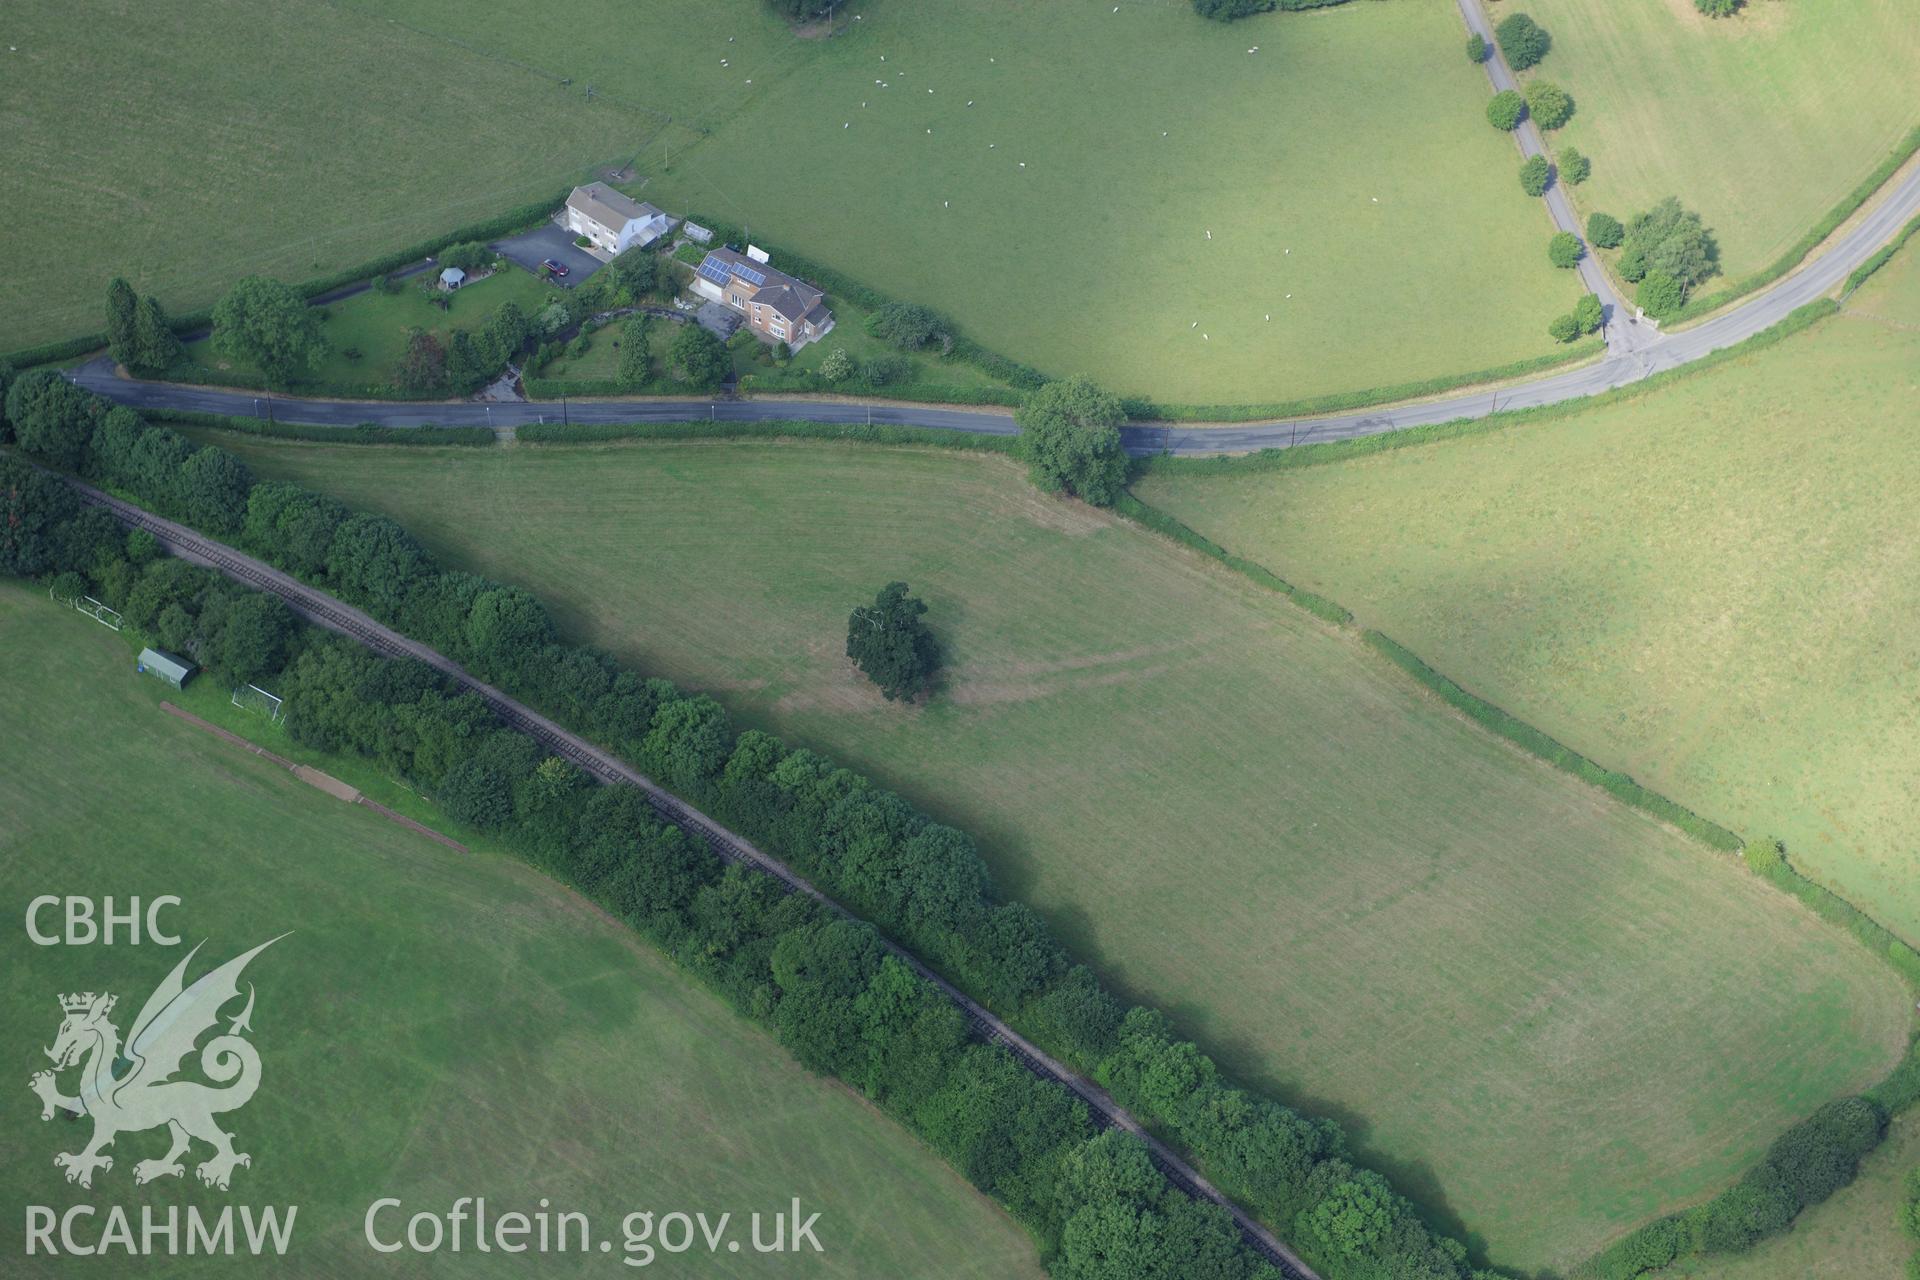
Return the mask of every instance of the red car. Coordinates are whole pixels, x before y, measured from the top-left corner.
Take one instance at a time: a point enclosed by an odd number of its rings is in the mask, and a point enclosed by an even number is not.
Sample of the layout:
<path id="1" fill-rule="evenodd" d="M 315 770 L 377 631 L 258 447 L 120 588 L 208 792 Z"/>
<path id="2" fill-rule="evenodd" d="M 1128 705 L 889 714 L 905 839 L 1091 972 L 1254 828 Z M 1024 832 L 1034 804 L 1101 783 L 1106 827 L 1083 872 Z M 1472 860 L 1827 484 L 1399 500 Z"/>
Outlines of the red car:
<path id="1" fill-rule="evenodd" d="M 569 268 L 564 264 L 552 258 L 543 259 L 542 264 L 553 278 L 565 278 L 569 273 Z"/>

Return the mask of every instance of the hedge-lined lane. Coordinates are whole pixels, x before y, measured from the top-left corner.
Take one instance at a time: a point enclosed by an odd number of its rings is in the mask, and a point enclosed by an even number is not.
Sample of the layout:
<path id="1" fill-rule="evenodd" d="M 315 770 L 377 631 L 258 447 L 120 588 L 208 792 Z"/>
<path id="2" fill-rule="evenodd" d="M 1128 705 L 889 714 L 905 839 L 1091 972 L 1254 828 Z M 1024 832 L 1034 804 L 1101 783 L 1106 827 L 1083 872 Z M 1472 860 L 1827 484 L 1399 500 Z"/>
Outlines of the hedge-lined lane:
<path id="1" fill-rule="evenodd" d="M 1194 455 L 1243 452 L 1364 436 L 1564 402 L 1604 392 L 1683 365 L 1753 336 L 1837 288 L 1920 213 L 1920 169 L 1914 170 L 1827 251 L 1798 272 L 1729 311 L 1688 330 L 1666 336 L 1640 350 L 1525 383 L 1400 407 L 1220 428 L 1139 425 L 1122 429 L 1131 452 Z M 291 399 L 271 396 L 274 416 L 292 422 L 338 426 L 373 423 L 385 426 L 517 426 L 561 418 L 584 423 L 666 422 L 686 420 L 868 422 L 1004 435 L 1016 431 L 1008 412 L 824 401 L 597 400 L 566 403 L 411 403 Z M 71 377 L 88 390 L 136 408 L 254 417 L 269 397 L 118 378 L 103 358 L 85 365 Z"/>

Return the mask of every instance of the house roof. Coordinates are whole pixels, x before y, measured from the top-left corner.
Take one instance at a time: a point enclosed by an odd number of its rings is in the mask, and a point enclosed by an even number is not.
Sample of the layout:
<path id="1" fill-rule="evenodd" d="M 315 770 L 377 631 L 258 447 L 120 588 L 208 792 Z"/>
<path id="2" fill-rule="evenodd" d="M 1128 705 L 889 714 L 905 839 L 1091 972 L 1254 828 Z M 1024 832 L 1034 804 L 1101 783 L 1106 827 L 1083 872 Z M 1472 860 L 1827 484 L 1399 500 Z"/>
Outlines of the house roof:
<path id="1" fill-rule="evenodd" d="M 770 307 L 789 321 L 798 320 L 820 307 L 825 295 L 818 288 L 724 246 L 710 251 L 696 270 L 699 275 L 723 287 L 736 278 L 753 288 L 750 301 Z"/>
<path id="2" fill-rule="evenodd" d="M 668 216 L 663 211 L 647 203 L 638 202 L 603 183 L 597 182 L 574 188 L 567 201 L 568 207 L 579 212 L 600 225 L 611 228 L 623 228 L 631 221 L 647 221 Z"/>

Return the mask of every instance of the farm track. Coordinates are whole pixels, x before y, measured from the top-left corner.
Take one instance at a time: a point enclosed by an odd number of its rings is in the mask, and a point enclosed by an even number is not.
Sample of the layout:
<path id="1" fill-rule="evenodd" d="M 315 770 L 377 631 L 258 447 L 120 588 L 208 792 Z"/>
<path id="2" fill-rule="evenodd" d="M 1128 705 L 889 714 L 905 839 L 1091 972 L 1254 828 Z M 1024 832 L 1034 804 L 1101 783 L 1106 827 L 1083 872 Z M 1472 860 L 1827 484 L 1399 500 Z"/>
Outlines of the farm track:
<path id="1" fill-rule="evenodd" d="M 176 556 L 213 569 L 238 582 L 281 598 L 298 616 L 357 641 L 386 657 L 422 660 L 482 699 L 503 722 L 530 736 L 601 783 L 636 785 L 663 820 L 684 830 L 725 861 L 741 863 L 776 879 L 789 891 L 805 894 L 845 918 L 860 919 L 785 865 L 668 792 L 625 763 L 471 675 L 438 651 L 408 638 L 329 595 L 236 550 L 79 481 L 66 478 L 85 503 L 105 510 L 127 526 L 145 530 Z M 906 950 L 882 937 L 885 948 L 944 994 L 960 1011 L 977 1037 L 1006 1050 L 1037 1077 L 1063 1085 L 1083 1101 L 1102 1128 L 1120 1128 L 1142 1140 L 1161 1173 L 1188 1194 L 1220 1205 L 1230 1213 L 1249 1245 L 1291 1280 L 1318 1280 L 1317 1274 L 1275 1235 L 1217 1189 L 1094 1084 L 1050 1057 Z"/>

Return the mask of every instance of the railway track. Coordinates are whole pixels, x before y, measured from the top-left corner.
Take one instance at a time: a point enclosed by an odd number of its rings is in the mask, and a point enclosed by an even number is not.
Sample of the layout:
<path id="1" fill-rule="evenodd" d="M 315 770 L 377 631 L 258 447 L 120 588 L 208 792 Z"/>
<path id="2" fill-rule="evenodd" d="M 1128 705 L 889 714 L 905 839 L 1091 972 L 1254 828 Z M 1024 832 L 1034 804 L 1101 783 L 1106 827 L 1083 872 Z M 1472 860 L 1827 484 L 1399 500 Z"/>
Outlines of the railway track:
<path id="1" fill-rule="evenodd" d="M 774 878 L 790 891 L 806 895 L 846 919 L 860 919 L 780 861 L 772 858 L 618 759 L 474 677 L 439 652 L 403 636 L 334 597 L 222 544 L 77 480 L 65 477 L 86 504 L 104 509 L 127 526 L 145 530 L 176 555 L 282 599 L 299 617 L 349 637 L 386 657 L 422 660 L 480 697 L 503 723 L 523 732 L 602 783 L 637 786 L 662 819 L 692 834 L 723 860 L 740 863 Z M 939 974 L 883 935 L 885 948 L 957 1006 L 978 1039 L 1002 1047 L 1035 1076 L 1062 1085 L 1082 1100 L 1102 1128 L 1121 1128 L 1144 1142 L 1154 1163 L 1172 1184 L 1194 1197 L 1219 1204 L 1230 1213 L 1248 1244 L 1290 1280 L 1320 1280 L 1282 1240 L 1218 1190 L 1097 1086 L 1044 1053 Z"/>

